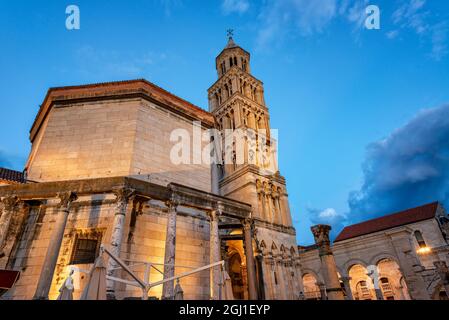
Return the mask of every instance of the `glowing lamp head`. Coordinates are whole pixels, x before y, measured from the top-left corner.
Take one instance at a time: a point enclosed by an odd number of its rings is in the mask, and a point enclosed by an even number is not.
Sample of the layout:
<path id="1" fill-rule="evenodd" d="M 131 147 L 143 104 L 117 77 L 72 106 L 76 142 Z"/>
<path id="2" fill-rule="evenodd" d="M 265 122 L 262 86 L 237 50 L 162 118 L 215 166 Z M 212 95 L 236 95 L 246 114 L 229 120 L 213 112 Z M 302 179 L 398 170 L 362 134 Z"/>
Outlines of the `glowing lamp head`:
<path id="1" fill-rule="evenodd" d="M 431 252 L 431 248 L 426 246 L 427 247 L 422 247 L 417 250 L 417 253 L 422 255 L 429 254 Z"/>

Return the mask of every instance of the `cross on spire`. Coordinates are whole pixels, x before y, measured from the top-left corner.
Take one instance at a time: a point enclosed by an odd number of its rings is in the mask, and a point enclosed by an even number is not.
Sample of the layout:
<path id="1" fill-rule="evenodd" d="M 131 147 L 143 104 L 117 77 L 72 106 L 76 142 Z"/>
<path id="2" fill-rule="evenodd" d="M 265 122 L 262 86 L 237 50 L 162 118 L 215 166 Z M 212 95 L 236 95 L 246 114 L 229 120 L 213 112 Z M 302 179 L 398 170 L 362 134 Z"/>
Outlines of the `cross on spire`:
<path id="1" fill-rule="evenodd" d="M 227 37 L 230 39 L 232 39 L 234 35 L 234 30 L 232 29 L 228 29 L 227 32 Z"/>

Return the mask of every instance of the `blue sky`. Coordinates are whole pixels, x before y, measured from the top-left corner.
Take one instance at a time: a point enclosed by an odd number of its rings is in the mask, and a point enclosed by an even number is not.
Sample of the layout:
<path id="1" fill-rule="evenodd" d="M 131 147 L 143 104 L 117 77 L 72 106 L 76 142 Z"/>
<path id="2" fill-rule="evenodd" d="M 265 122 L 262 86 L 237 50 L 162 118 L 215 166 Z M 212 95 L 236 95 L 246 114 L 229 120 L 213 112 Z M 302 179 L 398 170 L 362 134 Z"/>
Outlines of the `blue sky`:
<path id="1" fill-rule="evenodd" d="M 449 199 L 448 158 L 449 124 L 440 121 L 446 113 L 449 100 L 449 2 L 441 0 L 394 0 L 382 1 L 348 0 L 231 0 L 197 1 L 190 0 L 72 1 L 14 1 L 0 0 L 0 92 L 1 98 L 0 165 L 22 170 L 30 147 L 27 134 L 48 87 L 138 78 L 145 78 L 202 107 L 207 109 L 207 89 L 216 79 L 214 59 L 226 43 L 226 29 L 235 28 L 235 41 L 252 54 L 252 73 L 265 83 L 266 100 L 270 109 L 272 127 L 279 129 L 281 171 L 287 179 L 291 205 L 300 244 L 312 243 L 310 225 L 319 222 L 332 223 L 337 231 L 343 225 L 428 201 Z M 378 5 L 381 11 L 381 30 L 364 29 L 364 10 L 370 4 Z M 65 28 L 65 8 L 71 4 L 79 5 L 81 13 L 81 30 L 69 31 Z M 390 177 L 387 182 L 377 177 Z"/>

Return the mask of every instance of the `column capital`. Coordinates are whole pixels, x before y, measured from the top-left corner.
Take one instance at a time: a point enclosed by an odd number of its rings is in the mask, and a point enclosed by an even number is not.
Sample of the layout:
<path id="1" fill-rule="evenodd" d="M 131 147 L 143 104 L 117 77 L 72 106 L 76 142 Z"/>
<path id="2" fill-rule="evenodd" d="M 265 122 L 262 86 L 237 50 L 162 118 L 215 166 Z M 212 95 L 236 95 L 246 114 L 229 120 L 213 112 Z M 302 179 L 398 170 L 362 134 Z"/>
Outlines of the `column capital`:
<path id="1" fill-rule="evenodd" d="M 127 202 L 129 201 L 131 197 L 135 195 L 135 190 L 127 187 L 116 187 L 112 189 L 112 191 L 116 197 L 116 201 L 119 202 Z"/>
<path id="2" fill-rule="evenodd" d="M 174 199 L 170 199 L 170 200 L 165 201 L 165 204 L 169 210 L 176 210 L 178 206 L 182 205 L 181 204 L 179 200 Z"/>
<path id="3" fill-rule="evenodd" d="M 247 231 L 252 231 L 254 225 L 254 221 L 250 218 L 247 218 L 242 221 L 243 227 L 244 230 Z"/>
<path id="4" fill-rule="evenodd" d="M 331 230 L 331 226 L 327 225 L 317 225 L 311 227 L 311 230 L 314 236 L 315 242 L 319 247 L 320 255 L 328 255 L 332 253 L 330 247 L 330 239 L 329 235 Z"/>
<path id="5" fill-rule="evenodd" d="M 10 211 L 15 210 L 19 204 L 19 199 L 17 196 L 13 195 L 1 198 L 1 201 L 0 201 L 3 206 L 5 210 Z"/>
<path id="6" fill-rule="evenodd" d="M 74 192 L 68 191 L 70 192 L 66 192 L 58 193 L 57 196 L 60 200 L 59 207 L 65 209 L 65 210 L 69 210 L 72 203 L 72 202 L 77 200 L 78 198 L 78 197 L 75 192 Z"/>
<path id="7" fill-rule="evenodd" d="M 222 217 L 222 211 L 219 209 L 214 209 L 207 211 L 207 214 L 211 221 L 218 221 L 220 217 L 221 215 Z"/>

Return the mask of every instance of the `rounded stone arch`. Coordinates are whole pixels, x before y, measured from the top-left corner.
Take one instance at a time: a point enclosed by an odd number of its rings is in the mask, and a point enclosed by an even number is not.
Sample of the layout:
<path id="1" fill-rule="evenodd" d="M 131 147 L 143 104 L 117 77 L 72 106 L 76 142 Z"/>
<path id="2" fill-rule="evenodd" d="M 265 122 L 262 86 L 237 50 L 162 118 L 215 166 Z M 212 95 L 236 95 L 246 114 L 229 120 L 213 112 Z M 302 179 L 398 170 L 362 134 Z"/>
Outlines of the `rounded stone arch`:
<path id="1" fill-rule="evenodd" d="M 302 277 L 303 277 L 308 274 L 311 274 L 317 281 L 317 283 L 324 283 L 324 279 L 322 278 L 320 270 L 316 271 L 312 269 L 308 268 L 303 268 L 302 267 L 301 272 Z"/>
<path id="2" fill-rule="evenodd" d="M 390 260 L 394 261 L 399 267 L 399 263 L 397 257 L 389 252 L 381 252 L 383 253 L 379 253 L 372 257 L 369 261 L 370 262 L 369 265 L 373 265 L 376 266 L 383 260 Z"/>
<path id="3" fill-rule="evenodd" d="M 428 288 L 428 290 L 431 294 L 431 299 L 434 300 L 438 300 L 440 299 L 440 295 L 441 289 L 444 289 L 444 287 L 441 281 L 440 277 L 438 277 L 432 281 Z"/>
<path id="4" fill-rule="evenodd" d="M 350 260 L 345 263 L 344 262 L 343 269 L 345 272 L 342 274 L 349 274 L 350 269 L 355 265 L 361 265 L 366 268 L 370 265 L 370 264 L 363 260 L 359 259 L 350 259 Z"/>

